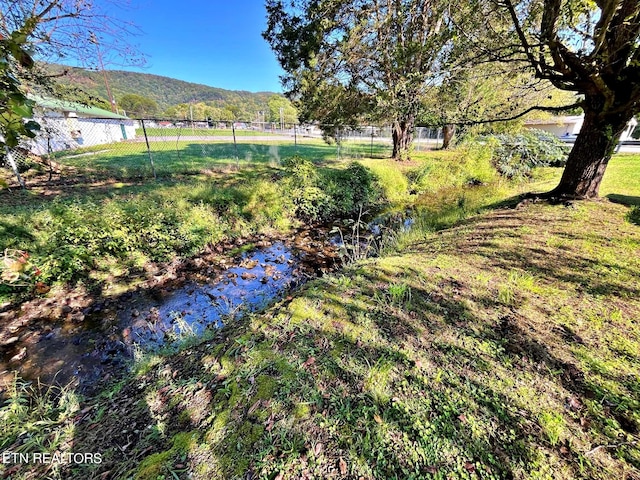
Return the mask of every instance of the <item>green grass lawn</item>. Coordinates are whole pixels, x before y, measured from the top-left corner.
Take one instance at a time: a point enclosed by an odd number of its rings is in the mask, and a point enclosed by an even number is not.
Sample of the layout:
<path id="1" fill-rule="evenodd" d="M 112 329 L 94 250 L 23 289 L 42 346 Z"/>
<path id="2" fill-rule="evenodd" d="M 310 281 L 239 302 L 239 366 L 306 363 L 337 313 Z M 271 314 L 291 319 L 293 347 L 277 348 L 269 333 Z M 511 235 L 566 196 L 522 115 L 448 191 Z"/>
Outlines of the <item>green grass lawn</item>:
<path id="1" fill-rule="evenodd" d="M 163 176 L 198 173 L 208 169 L 251 168 L 261 165 L 277 166 L 285 158 L 298 155 L 320 162 L 327 162 L 361 158 L 373 155 L 381 158 L 390 154 L 391 150 L 388 144 L 353 141 L 345 141 L 340 146 L 328 145 L 320 140 L 300 139 L 296 146 L 292 139 L 254 143 L 248 138 L 238 139 L 237 146 L 228 141 L 174 141 L 155 140 L 150 143 L 151 155 L 157 174 Z M 120 178 L 139 176 L 146 178 L 152 178 L 150 159 L 145 142 L 123 142 L 107 145 L 102 145 L 66 152 L 58 152 L 55 159 L 63 165 L 105 176 L 112 176 Z"/>
<path id="2" fill-rule="evenodd" d="M 554 187 L 559 169 L 538 170 L 533 183 L 513 184 L 495 178 L 478 163 L 467 162 L 464 173 L 456 167 L 459 159 L 442 152 L 438 158 L 426 155 L 401 168 L 407 175 L 398 176 L 388 163 L 370 164 L 399 206 L 414 205 L 417 225 L 379 258 L 361 261 L 309 284 L 279 305 L 223 329 L 212 339 L 171 356 L 149 355 L 138 363 L 135 372 L 97 397 L 74 402 L 73 392 L 66 392 L 56 407 L 45 411 L 24 408 L 28 395 L 16 392 L 12 403 L 0 410 L 1 446 L 13 445 L 19 424 L 30 436 L 23 449 L 49 445 L 60 451 L 100 452 L 101 465 L 53 467 L 45 474 L 60 478 L 216 479 L 249 478 L 280 479 L 318 478 L 411 479 L 631 479 L 640 477 L 640 324 L 640 226 L 628 220 L 630 207 L 615 202 L 578 202 L 558 206 L 530 203 L 512 209 L 514 194 Z M 600 194 L 633 205 L 640 196 L 640 156 L 617 156 L 611 161 Z M 159 186 L 157 191 L 169 197 L 188 196 L 189 184 Z M 26 466 L 13 474 L 15 478 L 37 478 L 43 471 Z M 430 183 L 421 176 L 438 164 L 442 167 Z M 468 187 L 465 181 L 480 177 L 487 181 L 483 187 Z M 215 193 L 215 184 L 210 185 L 201 198 Z M 431 192 L 433 181 L 441 187 Z"/>

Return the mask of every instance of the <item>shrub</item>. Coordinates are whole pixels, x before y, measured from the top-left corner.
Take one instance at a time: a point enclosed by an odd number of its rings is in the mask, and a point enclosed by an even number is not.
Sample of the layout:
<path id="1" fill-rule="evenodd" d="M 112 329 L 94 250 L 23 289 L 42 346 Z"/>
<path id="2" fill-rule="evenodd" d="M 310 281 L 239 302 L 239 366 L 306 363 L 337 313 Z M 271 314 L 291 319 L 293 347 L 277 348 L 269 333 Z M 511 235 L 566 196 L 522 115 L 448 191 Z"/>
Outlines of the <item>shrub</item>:
<path id="1" fill-rule="evenodd" d="M 371 204 L 378 190 L 375 186 L 375 179 L 371 172 L 362 165 L 356 162 L 352 162 L 345 170 L 332 171 L 324 175 L 326 184 L 326 189 L 332 201 L 330 212 L 332 217 L 350 217 L 358 213 L 361 207 L 365 207 Z"/>
<path id="2" fill-rule="evenodd" d="M 48 205 L 20 216 L 34 233 L 31 241 L 24 239 L 14 244 L 18 248 L 31 251 L 35 263 L 42 268 L 42 282 L 74 282 L 87 276 L 92 270 L 107 271 L 112 268 L 119 270 L 140 266 L 147 261 L 165 261 L 177 254 L 189 254 L 203 247 L 206 243 L 220 240 L 224 234 L 225 224 L 212 206 L 200 202 L 193 205 L 181 199 L 170 201 L 155 197 L 144 199 L 134 197 L 130 199 L 104 199 L 100 201 L 83 201 L 79 199 L 67 201 L 55 200 Z"/>
<path id="3" fill-rule="evenodd" d="M 548 132 L 536 130 L 529 130 L 516 134 L 501 134 L 488 136 L 479 138 L 493 144 L 493 155 L 492 160 L 498 172 L 509 178 L 522 178 L 530 176 L 531 171 L 534 167 L 549 166 L 563 166 L 566 161 L 568 147 L 556 137 Z"/>
<path id="4" fill-rule="evenodd" d="M 294 156 L 283 161 L 283 165 L 286 175 L 282 183 L 284 192 L 290 204 L 294 214 L 301 219 L 315 221 L 327 217 L 331 207 L 331 200 L 329 196 L 321 187 L 322 183 L 321 178 L 315 165 L 309 160 L 298 156 Z"/>
<path id="5" fill-rule="evenodd" d="M 633 206 L 629 211 L 626 216 L 626 219 L 631 223 L 633 223 L 637 225 L 640 225 L 640 206 Z"/>
<path id="6" fill-rule="evenodd" d="M 351 216 L 357 213 L 361 207 L 365 208 L 373 203 L 375 199 L 379 197 L 379 190 L 375 185 L 374 177 L 369 170 L 357 162 L 352 162 L 345 170 L 319 170 L 310 160 L 295 156 L 284 161 L 285 175 L 282 182 L 283 193 L 287 198 L 294 215 L 305 221 L 319 221 L 340 217 Z"/>

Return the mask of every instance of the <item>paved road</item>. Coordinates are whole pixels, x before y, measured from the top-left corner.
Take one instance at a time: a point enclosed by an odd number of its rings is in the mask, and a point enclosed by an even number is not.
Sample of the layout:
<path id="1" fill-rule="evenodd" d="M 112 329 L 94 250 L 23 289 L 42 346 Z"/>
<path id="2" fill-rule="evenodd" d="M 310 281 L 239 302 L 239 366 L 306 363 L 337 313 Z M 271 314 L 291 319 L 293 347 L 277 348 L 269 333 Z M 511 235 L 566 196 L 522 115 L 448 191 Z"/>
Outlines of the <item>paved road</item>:
<path id="1" fill-rule="evenodd" d="M 640 153 L 640 145 L 622 145 L 619 150 L 618 153 Z"/>
<path id="2" fill-rule="evenodd" d="M 184 142 L 233 142 L 233 136 L 181 136 L 179 137 L 173 135 L 169 136 L 148 136 L 149 142 L 173 142 L 177 141 Z M 235 140 L 239 143 L 243 142 L 248 143 L 282 141 L 294 141 L 294 135 L 280 135 L 250 136 L 244 136 L 238 135 Z M 144 136 L 138 136 L 131 141 L 144 142 L 145 140 Z M 309 137 L 298 136 L 299 140 Z"/>

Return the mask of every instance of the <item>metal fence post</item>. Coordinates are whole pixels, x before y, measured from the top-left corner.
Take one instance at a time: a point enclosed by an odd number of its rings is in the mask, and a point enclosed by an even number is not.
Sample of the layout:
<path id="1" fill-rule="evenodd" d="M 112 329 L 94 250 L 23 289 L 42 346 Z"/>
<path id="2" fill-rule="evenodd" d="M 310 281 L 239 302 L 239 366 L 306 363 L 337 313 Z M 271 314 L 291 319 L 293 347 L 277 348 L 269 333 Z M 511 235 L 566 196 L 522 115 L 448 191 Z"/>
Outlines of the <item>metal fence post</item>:
<path id="1" fill-rule="evenodd" d="M 13 171 L 22 189 L 26 189 L 26 185 L 23 179 L 20 174 L 16 163 L 12 153 L 9 148 L 5 146 L 5 153 L 7 160 Z"/>
<path id="2" fill-rule="evenodd" d="M 234 147 L 236 162 L 236 169 L 239 170 L 239 159 L 237 145 L 235 129 L 235 122 L 232 122 L 232 131 L 233 135 Z"/>
<path id="3" fill-rule="evenodd" d="M 144 121 L 144 119 L 140 119 L 146 144 L 149 159 L 154 179 L 155 180 L 157 180 L 156 172 L 155 167 L 153 160 L 147 133 Z"/>
<path id="4" fill-rule="evenodd" d="M 371 126 L 371 134 L 370 151 L 370 158 L 373 158 L 373 148 L 374 132 L 374 128 L 375 127 Z"/>

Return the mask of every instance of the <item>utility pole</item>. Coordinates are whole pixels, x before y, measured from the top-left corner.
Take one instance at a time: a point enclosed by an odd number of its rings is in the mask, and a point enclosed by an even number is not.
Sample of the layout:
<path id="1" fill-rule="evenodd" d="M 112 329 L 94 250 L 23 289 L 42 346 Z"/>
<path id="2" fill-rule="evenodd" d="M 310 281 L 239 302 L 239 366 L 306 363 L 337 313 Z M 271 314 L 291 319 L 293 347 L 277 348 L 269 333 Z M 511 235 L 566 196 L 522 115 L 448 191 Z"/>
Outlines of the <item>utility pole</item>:
<path id="1" fill-rule="evenodd" d="M 92 31 L 90 34 L 90 42 L 96 45 L 97 55 L 100 69 L 103 75 L 104 80 L 108 98 L 110 103 L 112 112 L 117 114 L 117 109 L 115 100 L 111 92 L 106 72 L 104 66 L 101 52 L 99 47 L 99 43 L 97 37 Z"/>

